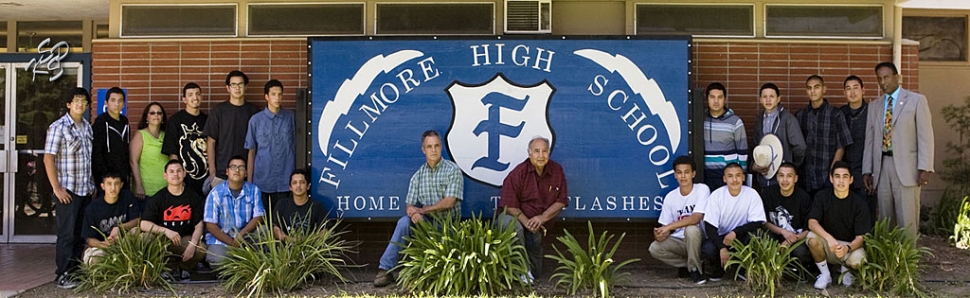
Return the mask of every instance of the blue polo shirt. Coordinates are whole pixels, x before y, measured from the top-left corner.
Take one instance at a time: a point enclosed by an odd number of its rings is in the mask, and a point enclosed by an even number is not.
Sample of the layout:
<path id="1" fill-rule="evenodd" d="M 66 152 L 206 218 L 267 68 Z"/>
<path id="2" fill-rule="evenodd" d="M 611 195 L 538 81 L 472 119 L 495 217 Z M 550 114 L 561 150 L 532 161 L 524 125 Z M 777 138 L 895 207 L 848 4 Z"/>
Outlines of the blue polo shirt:
<path id="1" fill-rule="evenodd" d="M 295 117 L 292 111 L 281 108 L 278 113 L 274 114 L 267 108 L 252 116 L 249 122 L 245 142 L 245 149 L 250 150 L 255 149 L 256 153 L 254 163 L 253 182 L 265 192 L 269 193 L 289 191 L 289 176 L 294 171 L 295 155 Z"/>

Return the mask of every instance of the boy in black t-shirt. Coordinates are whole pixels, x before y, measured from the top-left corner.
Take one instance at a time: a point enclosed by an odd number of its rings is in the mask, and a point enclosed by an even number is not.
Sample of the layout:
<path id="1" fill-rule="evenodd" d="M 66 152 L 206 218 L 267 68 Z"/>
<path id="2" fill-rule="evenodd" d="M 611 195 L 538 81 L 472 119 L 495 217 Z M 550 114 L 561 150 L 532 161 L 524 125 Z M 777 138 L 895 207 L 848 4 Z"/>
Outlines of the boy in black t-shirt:
<path id="1" fill-rule="evenodd" d="M 205 126 L 208 116 L 199 109 L 202 99 L 202 91 L 200 86 L 191 82 L 185 85 L 182 90 L 182 100 L 185 105 L 185 109 L 178 112 L 171 116 L 166 123 L 166 136 L 163 141 L 161 152 L 173 159 L 182 161 L 183 168 L 186 174 L 184 181 L 186 187 L 202 195 L 204 182 L 208 179 L 209 175 L 206 151 L 206 138 L 202 132 Z"/>
<path id="2" fill-rule="evenodd" d="M 807 237 L 809 249 L 816 264 L 821 272 L 814 285 L 818 289 L 825 289 L 832 280 L 827 263 L 833 263 L 842 265 L 841 272 L 845 273 L 842 278 L 843 285 L 850 286 L 854 281 L 854 277 L 846 267 L 857 268 L 864 261 L 866 256 L 863 245 L 864 235 L 870 231 L 872 227 L 869 218 L 869 211 L 865 200 L 849 190 L 853 179 L 848 164 L 839 160 L 833 165 L 830 176 L 830 180 L 833 185 L 833 189 L 820 191 L 814 199 L 808 222 L 811 231 Z"/>
<path id="3" fill-rule="evenodd" d="M 189 278 L 188 270 L 193 269 L 205 256 L 205 244 L 200 241 L 203 231 L 203 222 L 204 202 L 201 196 L 193 190 L 186 187 L 183 183 L 186 174 L 179 160 L 171 160 L 166 164 L 164 176 L 167 182 L 167 187 L 160 190 L 149 202 L 142 216 L 141 229 L 146 232 L 163 234 L 172 242 L 168 247 L 168 251 L 180 257 L 170 259 L 170 265 L 180 267 L 177 276 L 185 280 Z"/>
<path id="4" fill-rule="evenodd" d="M 89 204 L 85 211 L 81 235 L 86 241 L 87 246 L 82 258 L 85 263 L 95 262 L 97 258 L 103 255 L 102 249 L 114 244 L 118 239 L 121 229 L 130 230 L 136 226 L 142 211 L 141 203 L 129 192 L 121 192 L 124 185 L 119 174 L 110 171 L 103 176 L 101 186 L 104 191 Z"/>
<path id="5" fill-rule="evenodd" d="M 782 246 L 789 246 L 800 240 L 805 239 L 809 232 L 807 224 L 808 216 L 811 206 L 811 200 L 807 193 L 796 186 L 798 177 L 794 163 L 785 162 L 780 165 L 776 176 L 777 184 L 768 186 L 763 189 L 761 194 L 767 219 L 766 227 L 770 236 L 780 242 Z M 811 255 L 806 245 L 799 245 L 790 253 L 805 265 L 812 264 Z"/>
<path id="6" fill-rule="evenodd" d="M 322 206 L 317 202 L 310 200 L 307 193 L 309 185 L 306 171 L 302 170 L 295 170 L 290 177 L 290 191 L 292 195 L 292 199 L 285 199 L 278 201 L 273 210 L 273 229 L 274 237 L 279 240 L 292 240 L 290 234 L 297 229 L 309 232 L 323 225 L 326 219 L 326 213 Z"/>

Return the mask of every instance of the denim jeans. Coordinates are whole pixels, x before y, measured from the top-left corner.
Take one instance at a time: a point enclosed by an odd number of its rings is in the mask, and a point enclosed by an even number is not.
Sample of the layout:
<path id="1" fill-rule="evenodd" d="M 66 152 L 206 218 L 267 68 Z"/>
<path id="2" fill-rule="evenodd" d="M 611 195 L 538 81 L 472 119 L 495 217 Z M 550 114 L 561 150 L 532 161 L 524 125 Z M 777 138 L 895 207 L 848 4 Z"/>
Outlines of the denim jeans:
<path id="1" fill-rule="evenodd" d="M 406 216 L 402 216 L 398 221 L 389 243 L 379 262 L 379 269 L 385 270 L 389 270 L 393 268 L 398 264 L 400 251 L 404 248 L 402 245 L 406 246 L 407 242 L 404 238 L 411 235 L 410 227 L 412 223 L 410 217 Z"/>

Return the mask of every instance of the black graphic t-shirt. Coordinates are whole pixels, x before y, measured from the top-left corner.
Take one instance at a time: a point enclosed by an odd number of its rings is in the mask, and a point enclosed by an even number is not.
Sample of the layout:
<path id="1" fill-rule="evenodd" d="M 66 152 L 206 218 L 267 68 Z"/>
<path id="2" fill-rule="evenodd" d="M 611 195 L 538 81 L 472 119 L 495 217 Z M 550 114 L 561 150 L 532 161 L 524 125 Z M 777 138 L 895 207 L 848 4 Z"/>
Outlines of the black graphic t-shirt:
<path id="1" fill-rule="evenodd" d="M 190 236 L 194 231 L 195 225 L 202 221 L 204 210 L 204 200 L 198 193 L 191 189 L 185 188 L 180 196 L 171 195 L 167 187 L 160 190 L 149 200 L 141 219 L 148 221 L 176 232 L 181 236 Z"/>
<path id="2" fill-rule="evenodd" d="M 105 236 L 109 235 L 114 226 L 118 226 L 126 222 L 139 217 L 142 212 L 142 203 L 129 192 L 122 191 L 119 195 L 119 199 L 113 204 L 108 204 L 104 199 L 103 194 L 94 199 L 85 209 L 81 237 L 85 239 L 89 238 L 93 238 L 104 242 Z"/>
<path id="3" fill-rule="evenodd" d="M 278 201 L 274 209 L 274 224 L 280 227 L 285 233 L 290 234 L 292 230 L 299 228 L 305 230 L 314 229 L 322 225 L 326 219 L 326 212 L 320 204 L 312 200 L 301 206 L 297 206 L 292 198 L 286 198 Z"/>
<path id="4" fill-rule="evenodd" d="M 166 136 L 163 141 L 162 153 L 166 155 L 176 154 L 182 162 L 186 173 L 186 185 L 197 192 L 201 192 L 203 181 L 208 178 L 208 169 L 206 155 L 207 144 L 203 130 L 208 117 L 205 113 L 201 113 L 197 116 L 193 116 L 184 110 L 178 112 L 168 119 L 166 130 Z"/>
<path id="5" fill-rule="evenodd" d="M 767 219 L 769 222 L 779 227 L 792 232 L 797 233 L 808 229 L 807 224 L 808 216 L 811 206 L 811 200 L 808 194 L 803 190 L 796 187 L 793 193 L 788 197 L 782 196 L 779 185 L 772 185 L 765 188 L 762 192 L 762 197 Z"/>

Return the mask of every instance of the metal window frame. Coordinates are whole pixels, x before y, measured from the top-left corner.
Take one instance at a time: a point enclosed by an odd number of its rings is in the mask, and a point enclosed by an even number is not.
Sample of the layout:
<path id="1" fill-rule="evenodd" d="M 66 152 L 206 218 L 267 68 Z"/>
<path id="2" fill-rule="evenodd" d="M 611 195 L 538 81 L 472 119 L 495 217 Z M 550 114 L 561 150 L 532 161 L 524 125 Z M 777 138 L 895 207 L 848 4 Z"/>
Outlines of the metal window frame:
<path id="1" fill-rule="evenodd" d="M 552 21 L 553 17 L 552 0 L 504 0 L 503 29 L 504 33 L 511 34 L 535 34 L 537 33 L 548 34 L 552 33 Z M 539 11 L 539 27 L 535 30 L 508 30 L 508 2 L 537 2 L 538 7 Z M 548 30 L 541 30 L 541 5 L 545 3 L 549 5 L 550 8 L 549 13 L 549 17 L 550 21 Z"/>
<path id="2" fill-rule="evenodd" d="M 239 3 L 206 3 L 204 4 L 121 4 L 119 16 L 119 38 L 212 38 L 239 37 Z M 124 11 L 126 7 L 185 7 L 187 6 L 227 7 L 232 6 L 234 15 L 233 20 L 233 34 L 229 35 L 190 35 L 142 35 L 126 36 L 124 33 Z"/>
<path id="3" fill-rule="evenodd" d="M 495 16 L 495 2 L 461 2 L 450 1 L 446 2 L 435 2 L 431 3 L 427 2 L 374 2 L 374 14 L 375 16 L 373 25 L 373 36 L 435 36 L 442 35 L 465 36 L 483 36 L 496 35 Z M 492 23 L 491 33 L 471 34 L 436 34 L 414 33 L 395 33 L 391 34 L 385 33 L 384 34 L 378 33 L 378 22 L 380 18 L 378 6 L 385 4 L 396 5 L 427 5 L 450 4 L 486 4 L 491 6 L 491 15 Z"/>
<path id="4" fill-rule="evenodd" d="M 633 25 L 634 35 L 638 35 L 638 18 L 637 18 L 639 7 L 644 6 L 726 6 L 749 7 L 751 8 L 751 30 L 750 35 L 730 35 L 708 34 L 690 34 L 694 37 L 705 38 L 755 38 L 757 29 L 756 6 L 754 3 L 675 3 L 671 2 L 657 3 L 641 3 L 643 2 L 634 4 L 634 27 Z"/>
<path id="5" fill-rule="evenodd" d="M 789 4 L 766 4 L 763 5 L 762 32 L 764 37 L 768 39 L 854 39 L 877 40 L 881 40 L 886 38 L 885 22 L 886 10 L 884 5 L 876 4 Z M 856 35 L 846 36 L 826 36 L 822 35 L 816 36 L 794 35 L 770 35 L 767 28 L 768 16 L 768 7 L 855 7 L 859 8 L 874 7 L 879 7 L 880 15 L 879 36 L 860 36 Z"/>
<path id="6" fill-rule="evenodd" d="M 246 29 L 246 36 L 253 37 L 296 37 L 319 36 L 364 36 L 366 33 L 366 2 L 269 2 L 267 3 L 248 3 L 246 6 L 247 21 L 245 31 Z M 277 6 L 300 5 L 317 5 L 321 6 L 336 5 L 354 5 L 356 4 L 361 6 L 361 30 L 359 33 L 347 34 L 276 34 L 251 34 L 250 31 L 252 17 L 249 10 L 254 6 Z"/>

